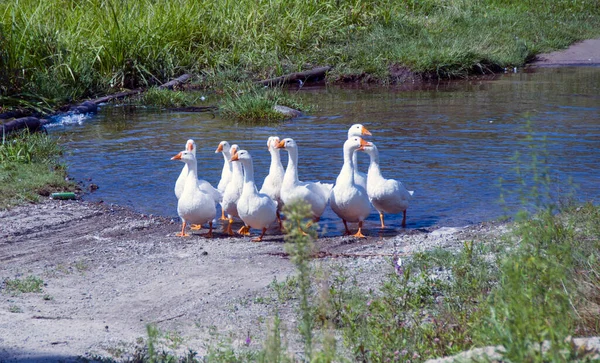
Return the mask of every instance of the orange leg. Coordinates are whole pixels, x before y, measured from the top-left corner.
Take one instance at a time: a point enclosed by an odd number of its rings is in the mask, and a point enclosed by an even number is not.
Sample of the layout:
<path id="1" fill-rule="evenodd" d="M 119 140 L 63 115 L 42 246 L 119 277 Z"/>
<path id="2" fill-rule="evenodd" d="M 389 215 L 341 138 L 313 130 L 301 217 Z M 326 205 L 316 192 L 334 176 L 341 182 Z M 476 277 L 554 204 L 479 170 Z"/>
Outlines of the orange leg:
<path id="1" fill-rule="evenodd" d="M 228 219 L 225 215 L 223 208 L 222 210 L 222 214 L 220 218 L 220 220 L 228 220 Z"/>
<path id="2" fill-rule="evenodd" d="M 402 227 L 406 227 L 406 210 L 404 210 L 403 213 Z"/>
<path id="3" fill-rule="evenodd" d="M 198 224 L 191 224 L 190 229 L 193 230 L 200 230 L 202 229 L 202 225 Z"/>
<path id="4" fill-rule="evenodd" d="M 379 215 L 380 213 L 381 228 L 384 229 L 385 227 L 384 221 L 384 217 L 383 213 L 380 212 Z"/>
<path id="5" fill-rule="evenodd" d="M 246 236 L 250 235 L 250 227 L 245 225 L 239 229 L 237 233 L 242 235 L 246 235 Z"/>
<path id="6" fill-rule="evenodd" d="M 358 224 L 358 232 L 352 236 L 359 238 L 365 238 L 367 237 L 363 235 L 361 231 L 362 230 L 362 226 L 363 222 L 361 221 L 359 221 Z"/>
<path id="7" fill-rule="evenodd" d="M 262 229 L 262 232 L 260 236 L 251 240 L 254 242 L 258 242 L 262 241 L 262 239 L 267 230 L 266 226 L 265 228 Z"/>
<path id="8" fill-rule="evenodd" d="M 209 230 L 207 234 L 205 235 L 203 236 L 207 238 L 212 238 L 213 236 L 213 225 L 211 220 L 209 223 Z"/>
<path id="9" fill-rule="evenodd" d="M 228 220 L 229 222 L 227 228 L 225 230 L 226 233 L 231 236 L 235 234 L 234 233 L 232 229 L 233 218 L 229 218 Z"/>
<path id="10" fill-rule="evenodd" d="M 344 235 L 351 235 L 351 233 L 347 225 L 347 224 L 346 220 L 342 219 L 344 224 L 345 230 Z"/>
<path id="11" fill-rule="evenodd" d="M 190 237 L 188 236 L 190 235 L 185 233 L 186 222 L 184 220 L 182 223 L 182 228 L 181 232 L 176 234 L 176 236 L 181 237 Z"/>

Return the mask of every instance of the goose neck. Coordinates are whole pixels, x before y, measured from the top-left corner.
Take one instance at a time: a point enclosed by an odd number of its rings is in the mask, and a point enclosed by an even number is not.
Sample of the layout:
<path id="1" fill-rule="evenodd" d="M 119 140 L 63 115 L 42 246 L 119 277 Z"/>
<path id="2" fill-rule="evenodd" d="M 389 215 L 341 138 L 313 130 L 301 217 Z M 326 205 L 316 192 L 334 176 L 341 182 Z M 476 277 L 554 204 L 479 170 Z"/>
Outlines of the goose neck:
<path id="1" fill-rule="evenodd" d="M 354 184 L 354 171 L 352 159 L 354 157 L 351 155 L 355 152 L 349 147 L 345 146 L 343 149 L 343 158 L 344 160 L 342 168 L 337 180 L 336 181 L 337 184 Z"/>
<path id="2" fill-rule="evenodd" d="M 285 180 L 293 182 L 298 182 L 298 172 L 297 168 L 298 156 L 298 152 L 296 148 L 287 148 L 288 154 L 288 164 L 285 173 L 284 181 Z"/>
<path id="3" fill-rule="evenodd" d="M 273 175 L 278 173 L 282 173 L 283 171 L 283 167 L 281 162 L 280 149 L 270 148 L 271 160 L 271 162 L 269 170 L 269 174 Z"/>
<path id="4" fill-rule="evenodd" d="M 356 149 L 352 154 L 352 162 L 354 170 L 357 171 L 358 169 L 357 163 L 358 157 L 358 152 Z"/>
<path id="5" fill-rule="evenodd" d="M 253 164 L 252 160 L 243 160 L 242 163 L 243 163 L 244 173 L 244 189 L 250 188 L 254 189 L 255 187 L 254 175 Z"/>
<path id="6" fill-rule="evenodd" d="M 383 177 L 380 170 L 379 157 L 378 153 L 376 150 L 369 153 L 370 158 L 370 162 L 368 170 L 368 178 L 382 179 Z"/>
<path id="7" fill-rule="evenodd" d="M 233 180 L 239 180 L 240 182 L 244 180 L 244 173 L 243 168 L 241 163 L 232 162 L 231 165 L 232 176 Z"/>
<path id="8" fill-rule="evenodd" d="M 197 164 L 195 159 L 193 160 L 186 160 L 185 163 L 187 167 L 188 171 L 185 182 L 184 192 L 186 190 L 193 189 L 197 188 L 198 179 L 197 178 Z"/>

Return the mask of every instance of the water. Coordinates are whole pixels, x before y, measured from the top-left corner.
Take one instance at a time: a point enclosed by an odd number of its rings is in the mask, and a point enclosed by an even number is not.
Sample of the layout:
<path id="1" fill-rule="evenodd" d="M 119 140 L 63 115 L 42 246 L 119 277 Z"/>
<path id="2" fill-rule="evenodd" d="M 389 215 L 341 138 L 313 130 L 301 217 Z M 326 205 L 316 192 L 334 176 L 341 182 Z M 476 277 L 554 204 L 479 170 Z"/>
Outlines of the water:
<path id="1" fill-rule="evenodd" d="M 104 107 L 92 118 L 55 126 L 49 132 L 60 135 L 69 151 L 65 161 L 69 166 L 69 174 L 77 180 L 90 180 L 100 187 L 96 192 L 86 195 L 84 199 L 124 205 L 143 213 L 177 217 L 173 186 L 183 164 L 169 159 L 182 149 L 188 137 L 195 139 L 198 146 L 199 176 L 217 186 L 224 158 L 214 152 L 221 139 L 236 143 L 253 154 L 256 176 L 259 186 L 268 171 L 269 159 L 266 143 L 268 136 L 293 137 L 299 144 L 299 173 L 301 180 L 333 183 L 342 165 L 342 147 L 349 125 L 362 122 L 373 134 L 371 140 L 379 147 L 383 176 L 400 180 L 415 194 L 407 216 L 407 229 L 434 226 L 461 226 L 497 218 L 505 214 L 499 202 L 501 189 L 498 182 L 501 177 L 505 179 L 504 188 L 515 190 L 517 182 L 512 158 L 518 150 L 526 158 L 530 153 L 523 125 L 530 119 L 534 139 L 542 140 L 553 192 L 563 197 L 576 184 L 575 198 L 584 201 L 597 199 L 600 189 L 598 164 L 600 160 L 600 67 L 540 69 L 532 73 L 505 74 L 493 80 L 442 83 L 408 91 L 397 88 L 304 88 L 299 93 L 305 102 L 319 106 L 311 115 L 275 126 L 247 126 L 224 121 L 206 113 L 151 112 L 138 109 L 134 112 L 126 107 Z M 322 219 L 329 235 L 339 234 L 343 229 L 341 222 L 328 207 Z M 399 233 L 402 215 L 390 215 L 385 218 L 389 234 Z M 377 233 L 379 218 L 374 209 L 366 225 L 371 234 Z M 359 168 L 366 172 L 369 158 L 362 153 L 359 157 Z M 519 203 L 514 196 L 507 199 L 512 208 Z M 287 153 L 282 150 L 282 160 L 287 161 Z"/>

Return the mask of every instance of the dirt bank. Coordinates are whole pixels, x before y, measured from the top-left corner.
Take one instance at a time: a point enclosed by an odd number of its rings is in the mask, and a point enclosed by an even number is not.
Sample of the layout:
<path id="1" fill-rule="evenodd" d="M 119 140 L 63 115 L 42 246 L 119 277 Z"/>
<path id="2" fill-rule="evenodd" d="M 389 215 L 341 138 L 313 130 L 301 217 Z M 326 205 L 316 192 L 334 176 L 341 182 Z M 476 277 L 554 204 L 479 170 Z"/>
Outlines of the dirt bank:
<path id="1" fill-rule="evenodd" d="M 124 359 L 123 352 L 131 352 L 146 336 L 146 324 L 155 323 L 162 331 L 173 332 L 180 349 L 189 347 L 202 354 L 211 335 L 211 327 L 232 338 L 234 342 L 243 342 L 249 332 L 256 344 L 265 331 L 266 319 L 272 315 L 273 307 L 266 298 L 274 293 L 269 286 L 273 280 L 283 281 L 295 272 L 292 263 L 283 256 L 283 238 L 279 235 L 269 235 L 264 243 L 253 243 L 247 238 L 230 238 L 221 234 L 210 240 L 197 235 L 184 239 L 173 237 L 179 226 L 172 220 L 141 215 L 122 208 L 84 202 L 50 201 L 41 204 L 22 206 L 0 213 L 0 281 L 33 275 L 41 278 L 44 284 L 42 293 L 9 294 L 5 288 L 0 292 L 0 362 L 23 361 L 71 361 L 81 357 L 107 356 Z M 463 241 L 490 234 L 496 235 L 505 227 L 486 224 L 462 228 L 445 228 L 428 231 L 408 230 L 400 236 L 362 240 L 346 237 L 320 239 L 317 243 L 323 257 L 318 261 L 325 264 L 340 263 L 357 273 L 366 286 L 374 286 L 390 268 L 390 255 L 409 254 L 436 246 L 450 248 L 462 246 Z M 294 322 L 293 309 L 283 306 L 282 319 L 291 326 Z"/>

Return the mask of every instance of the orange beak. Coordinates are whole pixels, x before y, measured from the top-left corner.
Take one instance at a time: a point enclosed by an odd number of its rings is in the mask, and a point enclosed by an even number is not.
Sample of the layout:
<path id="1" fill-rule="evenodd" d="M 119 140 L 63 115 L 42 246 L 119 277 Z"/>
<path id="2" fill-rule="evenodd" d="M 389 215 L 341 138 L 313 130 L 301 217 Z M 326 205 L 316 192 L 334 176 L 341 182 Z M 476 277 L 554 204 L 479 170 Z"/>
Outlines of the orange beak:
<path id="1" fill-rule="evenodd" d="M 368 142 L 361 138 L 360 141 L 361 139 L 360 144 L 360 148 L 359 146 L 358 150 L 364 150 L 364 147 L 367 146 L 372 146 L 372 143 Z"/>
<path id="2" fill-rule="evenodd" d="M 234 156 L 232 156 L 230 161 L 238 161 L 239 159 L 237 152 L 234 154 L 232 155 Z"/>
<path id="3" fill-rule="evenodd" d="M 215 153 L 218 153 L 223 151 L 223 147 L 222 144 L 219 144 L 218 148 L 216 149 Z"/>
<path id="4" fill-rule="evenodd" d="M 193 143 L 188 143 L 187 146 L 187 151 L 193 151 Z"/>
<path id="5" fill-rule="evenodd" d="M 182 154 L 181 152 L 179 153 L 170 159 L 173 160 L 181 160 Z"/>
<path id="6" fill-rule="evenodd" d="M 362 135 L 367 135 L 371 136 L 372 135 L 363 125 L 361 132 Z"/>
<path id="7" fill-rule="evenodd" d="M 277 144 L 276 148 L 285 148 L 285 142 L 286 141 L 282 140 Z"/>

